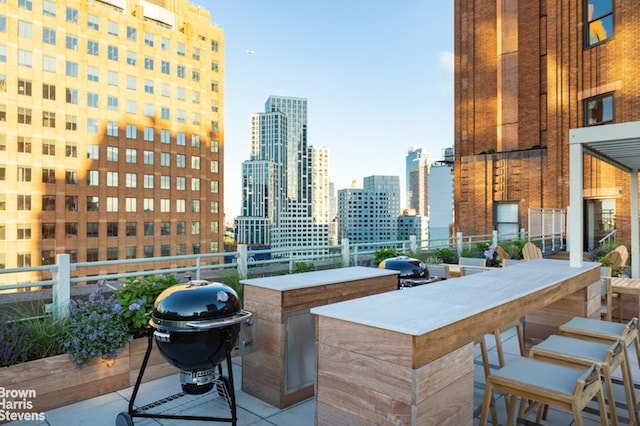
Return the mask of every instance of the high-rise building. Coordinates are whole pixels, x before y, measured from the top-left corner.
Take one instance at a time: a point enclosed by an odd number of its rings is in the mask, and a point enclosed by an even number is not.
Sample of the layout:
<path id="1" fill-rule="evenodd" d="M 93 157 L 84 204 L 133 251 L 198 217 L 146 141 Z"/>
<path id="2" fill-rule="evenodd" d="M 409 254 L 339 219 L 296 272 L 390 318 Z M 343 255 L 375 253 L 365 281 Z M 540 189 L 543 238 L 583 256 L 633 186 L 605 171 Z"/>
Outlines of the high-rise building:
<path id="1" fill-rule="evenodd" d="M 298 254 L 316 253 L 325 250 L 328 242 L 329 214 L 328 149 L 307 146 L 307 100 L 303 98 L 270 96 L 265 103 L 265 112 L 253 114 L 251 118 L 251 158 L 243 163 L 242 176 L 242 202 L 241 215 L 235 219 L 236 227 L 236 242 L 245 244 L 269 245 L 273 248 L 291 248 L 300 247 Z"/>
<path id="2" fill-rule="evenodd" d="M 429 241 L 429 247 L 450 247 L 451 229 L 454 220 L 453 175 L 452 165 L 446 161 L 440 161 L 431 164 L 428 179 L 428 185 L 430 189 L 428 193 L 429 217 L 428 229 Z"/>
<path id="3" fill-rule="evenodd" d="M 185 1 L 101 0 L 36 1 L 4 0 L 0 4 L 0 267 L 18 267 L 53 263 L 56 254 L 67 253 L 74 262 L 165 256 L 222 251 L 224 231 L 223 210 L 223 30 L 212 24 L 209 11 Z"/>
<path id="4" fill-rule="evenodd" d="M 428 216 L 428 178 L 430 163 L 429 154 L 420 147 L 411 147 L 406 156 L 406 190 L 407 208 L 415 211 L 418 216 Z"/>
<path id="5" fill-rule="evenodd" d="M 350 188 L 338 190 L 338 242 L 347 237 L 352 244 L 360 244 L 398 240 L 398 217 L 400 213 L 400 185 L 398 176 L 370 176 L 363 179 L 363 188 Z"/>
<path id="6" fill-rule="evenodd" d="M 569 130 L 613 123 L 640 121 L 640 86 L 636 75 L 640 65 L 640 9 L 636 0 L 593 0 L 497 2 L 493 0 L 455 0 L 455 223 L 458 231 L 484 235 L 494 229 L 516 229 L 527 226 L 528 209 L 569 209 Z M 585 155 L 583 189 L 585 249 L 593 249 L 599 240 L 615 230 L 618 239 L 630 241 L 631 215 L 629 204 L 631 185 L 626 173 L 591 155 Z"/>

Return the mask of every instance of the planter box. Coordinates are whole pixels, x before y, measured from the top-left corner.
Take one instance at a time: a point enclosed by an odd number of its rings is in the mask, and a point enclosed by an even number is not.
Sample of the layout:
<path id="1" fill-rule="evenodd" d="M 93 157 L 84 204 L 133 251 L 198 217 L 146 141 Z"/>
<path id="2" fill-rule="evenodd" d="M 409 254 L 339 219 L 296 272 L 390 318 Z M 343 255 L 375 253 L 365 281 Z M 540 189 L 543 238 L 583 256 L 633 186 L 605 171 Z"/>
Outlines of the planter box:
<path id="1" fill-rule="evenodd" d="M 6 390 L 30 391 L 30 396 L 26 399 L 32 404 L 28 410 L 11 410 L 17 411 L 41 412 L 129 387 L 135 384 L 147 346 L 147 338 L 143 337 L 126 344 L 115 360 L 106 362 L 100 359 L 91 360 L 84 368 L 77 368 L 69 355 L 65 354 L 0 368 L 0 386 Z M 143 377 L 144 382 L 169 375 L 178 371 L 164 360 L 154 344 L 153 350 Z M 22 398 L 4 398 L 8 400 L 22 401 Z"/>

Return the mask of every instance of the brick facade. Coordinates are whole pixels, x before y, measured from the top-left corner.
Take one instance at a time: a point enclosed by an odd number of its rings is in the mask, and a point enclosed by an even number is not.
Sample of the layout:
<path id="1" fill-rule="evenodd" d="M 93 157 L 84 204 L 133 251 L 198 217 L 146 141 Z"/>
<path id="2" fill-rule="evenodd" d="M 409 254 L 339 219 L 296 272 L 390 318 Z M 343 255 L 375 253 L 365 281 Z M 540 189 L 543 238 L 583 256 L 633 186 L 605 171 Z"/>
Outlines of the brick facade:
<path id="1" fill-rule="evenodd" d="M 527 227 L 527 211 L 529 207 L 567 209 L 569 202 L 568 129 L 584 126 L 584 100 L 593 96 L 613 93 L 613 122 L 617 123 L 640 120 L 640 80 L 636 77 L 640 64 L 640 10 L 634 0 L 617 0 L 613 10 L 613 36 L 595 46 L 584 48 L 584 22 L 586 0 L 500 2 L 485 0 L 455 0 L 455 218 L 456 230 L 468 233 L 488 233 L 495 229 L 495 204 L 501 201 L 518 202 L 520 214 L 520 227 Z M 629 199 L 629 176 L 596 159 L 585 156 L 584 198 Z M 618 239 L 629 240 L 630 231 L 628 202 L 615 202 Z"/>

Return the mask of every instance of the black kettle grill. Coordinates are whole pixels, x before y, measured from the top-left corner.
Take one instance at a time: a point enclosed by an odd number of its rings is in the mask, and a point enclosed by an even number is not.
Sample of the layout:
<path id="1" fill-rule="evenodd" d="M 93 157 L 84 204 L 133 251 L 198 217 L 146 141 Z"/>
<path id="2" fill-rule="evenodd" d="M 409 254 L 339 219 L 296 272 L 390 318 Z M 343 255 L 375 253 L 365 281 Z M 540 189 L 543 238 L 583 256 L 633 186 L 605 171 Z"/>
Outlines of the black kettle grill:
<path id="1" fill-rule="evenodd" d="M 128 413 L 119 413 L 116 425 L 133 425 L 132 417 L 145 417 L 196 420 L 224 421 L 236 424 L 236 406 L 230 353 L 238 337 L 242 323 L 250 319 L 252 313 L 241 310 L 241 303 L 235 291 L 224 284 L 199 280 L 192 280 L 187 283 L 173 286 L 162 292 L 155 301 L 148 329 L 148 346 L 129 405 Z M 171 396 L 167 400 L 188 394 L 196 395 L 206 393 L 215 387 L 219 395 L 226 399 L 231 411 L 231 418 L 154 414 L 134 409 L 134 403 L 152 348 L 154 339 L 160 352 L 166 361 L 180 370 L 180 377 L 183 393 Z M 222 363 L 226 358 L 228 378 L 222 375 Z M 158 406 L 161 401 L 148 406 Z"/>

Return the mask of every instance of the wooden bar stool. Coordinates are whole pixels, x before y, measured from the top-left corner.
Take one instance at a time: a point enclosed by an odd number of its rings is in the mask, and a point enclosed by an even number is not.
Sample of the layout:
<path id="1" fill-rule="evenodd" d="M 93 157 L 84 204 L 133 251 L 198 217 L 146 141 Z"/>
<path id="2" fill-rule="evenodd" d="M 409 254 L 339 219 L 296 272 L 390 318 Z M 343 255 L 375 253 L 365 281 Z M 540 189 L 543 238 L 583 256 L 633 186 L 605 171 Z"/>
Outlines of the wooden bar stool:
<path id="1" fill-rule="evenodd" d="M 635 420 L 633 391 L 630 379 L 626 374 L 627 369 L 623 342 L 619 340 L 611 345 L 563 336 L 553 335 L 533 347 L 528 351 L 531 358 L 579 369 L 583 370 L 596 363 L 603 377 L 605 389 L 607 396 L 610 415 L 613 425 L 618 426 L 618 417 L 616 413 L 616 406 L 612 380 L 612 374 L 620 366 L 623 374 L 623 382 L 629 415 L 629 424 L 633 424 Z"/>
<path id="2" fill-rule="evenodd" d="M 623 352 L 626 363 L 626 372 L 623 370 L 623 382 L 626 376 L 633 389 L 635 389 L 635 384 L 633 381 L 630 358 L 628 348 L 631 344 L 635 344 L 638 365 L 640 366 L 640 343 L 638 331 L 638 319 L 634 318 L 624 325 L 616 322 L 604 321 L 580 317 L 576 317 L 559 327 L 559 334 L 564 336 L 577 338 L 602 343 L 613 343 L 621 339 L 624 345 Z M 634 405 L 633 409 L 636 423 L 640 425 L 640 416 L 637 412 L 636 408 L 640 402 L 640 396 L 633 390 L 633 395 Z"/>
<path id="3" fill-rule="evenodd" d="M 503 347 L 502 334 L 510 330 L 515 328 L 518 341 L 519 354 L 522 358 L 525 354 L 524 335 L 521 320 L 515 320 L 501 327 L 496 329 L 491 333 L 494 337 L 496 344 L 496 351 L 498 359 L 498 367 L 501 368 L 505 366 L 504 348 Z M 491 372 L 491 365 L 488 350 L 485 339 L 485 335 L 480 337 L 473 342 L 480 345 L 481 356 L 483 365 L 483 369 L 485 380 L 488 378 Z M 495 401 L 492 394 L 491 402 L 490 406 L 493 424 L 498 424 L 497 411 L 495 405 Z M 474 417 L 478 415 L 480 407 L 478 407 L 474 413 Z"/>
<path id="4" fill-rule="evenodd" d="M 593 398 L 597 398 L 600 415 L 601 425 L 608 426 L 608 422 L 598 367 L 594 364 L 584 371 L 527 358 L 521 357 L 493 373 L 488 377 L 483 400 L 480 422 L 481 426 L 486 425 L 488 412 L 494 391 L 499 391 L 510 395 L 507 406 L 507 425 L 513 424 L 517 396 L 523 401 L 530 401 L 572 411 L 574 419 L 574 425 L 579 426 L 583 425 L 581 413 Z"/>

